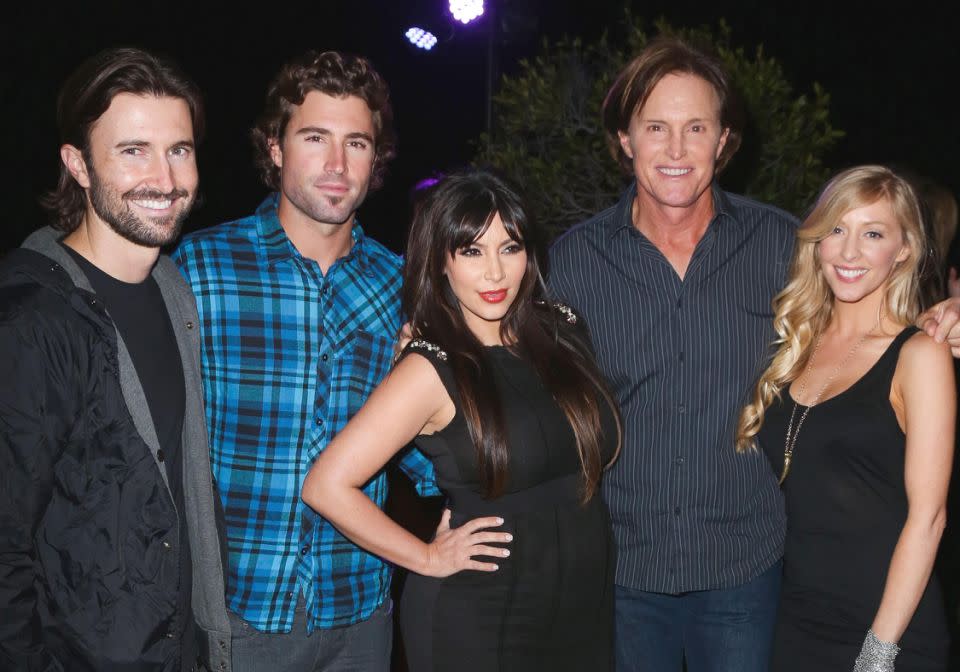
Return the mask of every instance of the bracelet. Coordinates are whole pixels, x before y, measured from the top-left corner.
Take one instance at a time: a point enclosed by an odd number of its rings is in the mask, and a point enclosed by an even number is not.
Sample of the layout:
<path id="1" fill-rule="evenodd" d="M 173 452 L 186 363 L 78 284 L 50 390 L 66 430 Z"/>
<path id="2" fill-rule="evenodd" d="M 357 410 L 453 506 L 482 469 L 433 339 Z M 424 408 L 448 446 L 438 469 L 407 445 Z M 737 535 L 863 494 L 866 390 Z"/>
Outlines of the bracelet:
<path id="1" fill-rule="evenodd" d="M 862 648 L 854 664 L 854 672 L 894 672 L 894 661 L 900 650 L 896 643 L 886 642 L 879 639 L 870 628 L 863 643 Z"/>

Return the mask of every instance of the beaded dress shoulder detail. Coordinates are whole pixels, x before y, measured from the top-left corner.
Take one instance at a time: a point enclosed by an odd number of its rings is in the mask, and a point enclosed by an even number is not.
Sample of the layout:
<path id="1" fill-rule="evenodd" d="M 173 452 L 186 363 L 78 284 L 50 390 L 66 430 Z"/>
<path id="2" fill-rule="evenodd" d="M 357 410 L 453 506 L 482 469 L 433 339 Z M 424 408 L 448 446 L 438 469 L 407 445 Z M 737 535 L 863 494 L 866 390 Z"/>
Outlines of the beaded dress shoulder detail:
<path id="1" fill-rule="evenodd" d="M 553 302 L 553 308 L 563 316 L 567 323 L 572 324 L 577 324 L 577 316 L 571 307 L 559 302 Z"/>
<path id="2" fill-rule="evenodd" d="M 570 324 L 576 324 L 578 320 L 577 315 L 571 307 L 561 302 L 553 302 L 549 303 L 543 299 L 539 299 L 534 301 L 535 304 L 542 307 L 551 306 L 556 311 L 560 313 L 565 321 Z"/>
<path id="3" fill-rule="evenodd" d="M 410 341 L 407 347 L 410 348 L 424 350 L 434 353 L 437 358 L 442 361 L 447 361 L 448 357 L 446 352 L 437 345 L 431 342 L 419 338 Z"/>

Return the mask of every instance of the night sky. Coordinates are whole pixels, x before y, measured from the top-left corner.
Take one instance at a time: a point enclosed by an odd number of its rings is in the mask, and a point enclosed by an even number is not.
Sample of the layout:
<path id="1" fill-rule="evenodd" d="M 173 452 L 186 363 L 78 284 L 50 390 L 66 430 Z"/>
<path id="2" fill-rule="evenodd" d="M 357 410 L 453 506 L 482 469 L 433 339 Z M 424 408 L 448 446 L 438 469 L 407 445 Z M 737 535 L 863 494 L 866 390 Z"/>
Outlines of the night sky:
<path id="1" fill-rule="evenodd" d="M 472 157 L 472 143 L 484 128 L 486 39 L 482 25 L 454 30 L 443 12 L 444 0 L 365 0 L 264 3 L 256 13 L 208 7 L 203 3 L 141 1 L 137 3 L 18 3 L 0 20 L 2 139 L 8 220 L 0 238 L 0 250 L 10 248 L 45 221 L 36 198 L 55 183 L 58 161 L 54 101 L 60 84 L 82 59 L 108 46 L 135 45 L 170 55 L 201 85 L 207 103 L 208 135 L 199 149 L 202 201 L 187 224 L 188 231 L 250 214 L 265 193 L 252 167 L 248 130 L 259 113 L 268 81 L 284 61 L 310 48 L 346 50 L 369 57 L 391 86 L 401 149 L 382 190 L 370 197 L 359 215 L 367 231 L 398 251 L 403 245 L 409 220 L 409 191 L 417 181 L 433 172 L 462 165 Z M 960 130 L 956 106 L 960 52 L 956 3 L 897 3 L 898 10 L 847 11 L 842 2 L 789 3 L 790 9 L 777 9 L 767 2 L 715 2 L 659 1 L 626 3 L 650 24 L 660 15 L 679 26 L 715 24 L 722 16 L 732 28 L 733 42 L 750 50 L 759 43 L 782 63 L 797 92 L 809 92 L 815 80 L 832 95 L 832 124 L 848 133 L 827 160 L 832 170 L 863 162 L 895 163 L 940 180 L 955 192 L 960 191 Z M 567 34 L 591 38 L 621 21 L 625 2 L 606 0 L 512 0 L 511 13 L 528 16 L 529 21 L 514 28 L 510 42 L 499 47 L 499 68 L 514 73 L 519 58 L 536 54 L 540 40 Z M 408 26 L 432 21 L 442 42 L 430 54 L 407 45 L 402 34 Z"/>

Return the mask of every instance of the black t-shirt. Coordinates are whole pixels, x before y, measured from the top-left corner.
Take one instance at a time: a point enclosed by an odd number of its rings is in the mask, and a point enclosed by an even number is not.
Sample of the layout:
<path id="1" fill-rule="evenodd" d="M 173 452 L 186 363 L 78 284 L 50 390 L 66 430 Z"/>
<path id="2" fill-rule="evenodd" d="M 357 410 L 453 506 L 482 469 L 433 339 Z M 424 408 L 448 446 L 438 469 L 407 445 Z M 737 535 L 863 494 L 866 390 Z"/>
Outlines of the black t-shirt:
<path id="1" fill-rule="evenodd" d="M 173 631 L 182 634 L 182 668 L 191 669 L 196 656 L 194 625 L 191 608 L 192 566 L 184 512 L 182 434 L 185 409 L 185 385 L 180 355 L 172 325 L 159 287 L 152 276 L 140 283 L 125 283 L 105 273 L 69 247 L 64 246 L 86 275 L 94 291 L 112 319 L 129 352 L 147 401 L 159 443 L 158 460 L 165 465 L 170 492 L 179 515 L 180 567 L 178 618 Z"/>

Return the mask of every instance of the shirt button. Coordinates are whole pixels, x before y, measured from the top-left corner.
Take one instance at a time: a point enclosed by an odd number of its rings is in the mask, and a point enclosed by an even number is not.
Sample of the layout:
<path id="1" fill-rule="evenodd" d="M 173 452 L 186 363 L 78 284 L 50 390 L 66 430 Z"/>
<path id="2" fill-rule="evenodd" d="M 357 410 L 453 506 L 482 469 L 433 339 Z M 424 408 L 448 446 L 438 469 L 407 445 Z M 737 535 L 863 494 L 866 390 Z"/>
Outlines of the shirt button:
<path id="1" fill-rule="evenodd" d="M 321 355 L 321 360 L 324 362 L 328 361 L 329 357 L 328 358 L 328 354 L 325 353 Z"/>
<path id="2" fill-rule="evenodd" d="M 157 454 L 157 461 L 162 464 L 165 460 L 165 454 L 163 450 L 162 449 L 158 449 Z"/>
<path id="3" fill-rule="evenodd" d="M 684 414 L 686 412 L 686 408 L 685 405 L 681 404 L 678 407 L 678 411 L 680 414 Z"/>
<path id="4" fill-rule="evenodd" d="M 167 550 L 169 550 L 171 549 L 171 545 L 169 542 L 165 541 L 163 541 L 162 544 L 163 548 Z"/>
<path id="5" fill-rule="evenodd" d="M 175 637 L 175 633 L 171 632 L 167 632 L 165 635 L 165 637 L 169 639 L 173 639 Z"/>
<path id="6" fill-rule="evenodd" d="M 191 321 L 187 321 L 185 327 L 189 330 L 193 329 L 194 325 L 195 324 Z"/>
<path id="7" fill-rule="evenodd" d="M 301 549 L 301 556 L 305 556 L 309 553 L 310 549 L 310 545 L 308 544 L 309 545 L 304 545 Z"/>
<path id="8" fill-rule="evenodd" d="M 322 426 L 324 422 L 325 421 L 321 418 L 317 418 L 316 420 L 316 424 L 319 426 Z"/>
<path id="9" fill-rule="evenodd" d="M 685 460 L 684 459 L 682 456 L 678 456 L 675 460 L 676 464 L 681 465 L 683 464 Z"/>
<path id="10" fill-rule="evenodd" d="M 288 599 L 292 599 L 294 598 L 294 594 L 292 591 L 288 591 L 286 594 L 286 595 Z"/>

